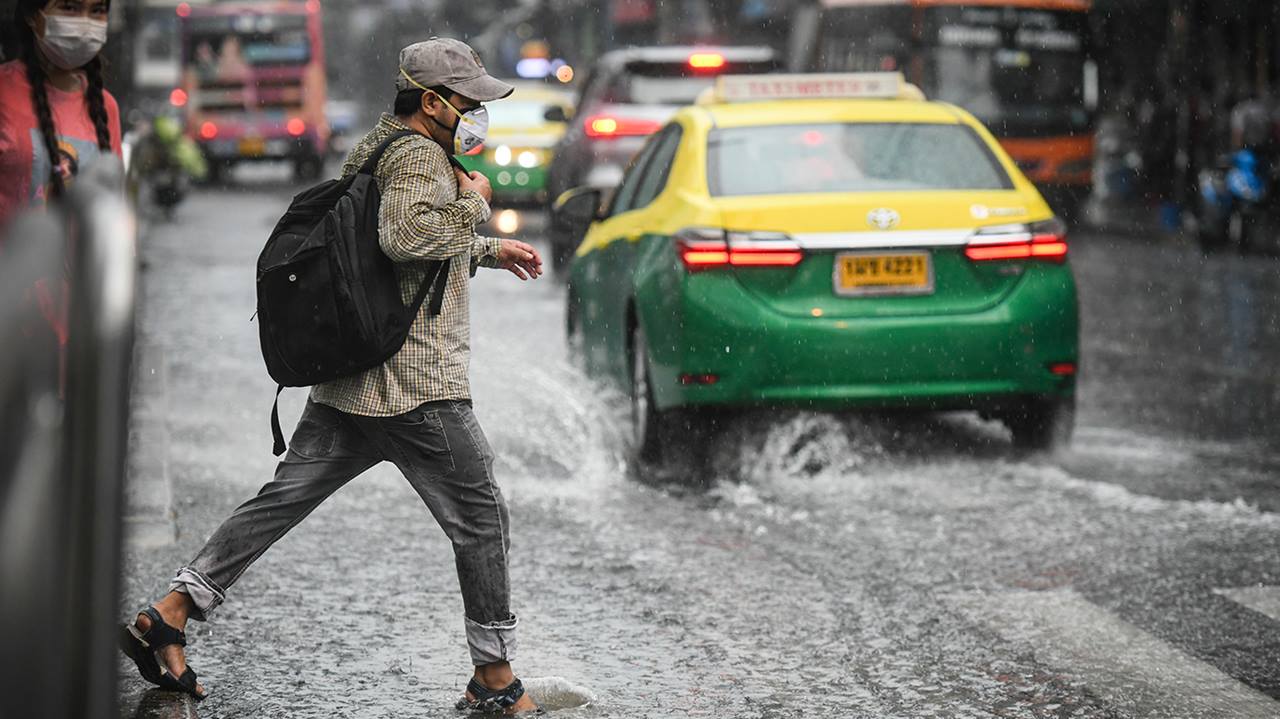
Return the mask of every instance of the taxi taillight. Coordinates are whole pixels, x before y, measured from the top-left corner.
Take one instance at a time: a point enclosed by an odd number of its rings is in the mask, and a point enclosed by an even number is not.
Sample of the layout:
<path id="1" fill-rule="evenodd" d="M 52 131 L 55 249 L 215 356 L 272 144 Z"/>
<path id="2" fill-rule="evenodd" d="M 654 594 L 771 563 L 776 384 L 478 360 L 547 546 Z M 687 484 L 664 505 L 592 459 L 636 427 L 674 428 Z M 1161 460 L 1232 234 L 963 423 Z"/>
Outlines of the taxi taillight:
<path id="1" fill-rule="evenodd" d="M 1066 225 L 1056 217 L 1046 221 L 1025 225 L 1016 225 L 985 229 L 977 234 L 965 248 L 965 255 L 970 261 L 1042 260 L 1054 262 L 1064 262 L 1068 252 Z"/>
<path id="2" fill-rule="evenodd" d="M 792 239 L 779 233 L 769 233 L 724 231 L 715 229 L 693 228 L 684 230 L 677 234 L 675 239 L 680 258 L 686 269 L 692 272 L 723 267 L 792 267 L 804 260 L 804 252 Z"/>

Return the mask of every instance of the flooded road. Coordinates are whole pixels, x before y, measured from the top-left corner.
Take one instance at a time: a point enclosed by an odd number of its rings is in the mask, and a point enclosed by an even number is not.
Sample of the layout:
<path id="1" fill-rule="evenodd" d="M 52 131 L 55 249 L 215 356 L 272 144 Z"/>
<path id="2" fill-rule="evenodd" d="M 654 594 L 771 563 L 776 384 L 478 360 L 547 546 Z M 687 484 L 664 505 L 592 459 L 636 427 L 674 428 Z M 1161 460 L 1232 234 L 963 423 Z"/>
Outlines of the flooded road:
<path id="1" fill-rule="evenodd" d="M 473 283 L 473 391 L 477 415 L 500 458 L 496 471 L 511 506 L 513 603 L 522 625 L 518 673 L 532 677 L 560 676 L 595 692 L 593 705 L 556 713 L 568 717 L 1274 717 L 1280 715 L 1280 374 L 1280 261 L 1202 256 L 1177 244 L 1077 233 L 1072 250 L 1082 300 L 1083 350 L 1077 442 L 1058 456 L 1015 454 L 1002 427 L 967 415 L 756 413 L 734 423 L 712 449 L 716 469 L 707 477 L 629 477 L 624 459 L 625 403 L 617 392 L 591 384 L 570 362 L 564 347 L 562 287 L 483 270 Z M 342 489 L 247 572 L 209 624 L 192 623 L 190 657 L 213 696 L 199 707 L 201 717 L 449 717 L 468 677 L 461 604 L 449 544 L 407 484 L 390 466 L 381 466 Z M 233 508 L 269 478 L 274 465 L 267 422 L 273 387 L 258 358 L 252 263 L 289 194 L 284 187 L 263 186 L 195 195 L 181 210 L 179 224 L 153 226 L 142 246 L 145 269 L 140 341 L 162 359 L 170 441 L 163 451 L 170 471 L 178 540 L 160 547 L 130 546 L 126 558 L 122 616 L 161 594 L 171 574 Z M 145 687 L 122 662 L 122 716 L 130 716 Z M 294 422 L 306 393 L 292 389 L 282 403 L 282 422 Z"/>

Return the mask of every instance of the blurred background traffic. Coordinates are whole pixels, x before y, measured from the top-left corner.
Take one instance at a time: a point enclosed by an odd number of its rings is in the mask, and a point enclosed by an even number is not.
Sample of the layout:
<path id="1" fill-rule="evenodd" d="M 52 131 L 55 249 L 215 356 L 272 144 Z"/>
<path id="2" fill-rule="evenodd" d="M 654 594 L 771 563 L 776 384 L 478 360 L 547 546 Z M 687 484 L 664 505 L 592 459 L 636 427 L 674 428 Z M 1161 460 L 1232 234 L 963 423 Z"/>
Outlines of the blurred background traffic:
<path id="1" fill-rule="evenodd" d="M 545 253 L 555 281 L 520 286 L 480 274 L 473 283 L 474 391 L 520 517 L 517 541 L 539 558 L 514 570 L 542 591 L 529 635 L 544 667 L 589 678 L 605 699 L 585 716 L 677 715 L 808 716 L 832 695 L 867 716 L 1068 716 L 1276 716 L 1279 572 L 1280 450 L 1280 197 L 1280 3 L 1264 0 L 296 0 L 116 0 L 110 4 L 107 87 L 119 101 L 125 133 L 122 168 L 105 168 L 44 212 L 13 220 L 0 250 L 0 339 L 15 352 L 0 355 L 3 624 L 10 641 L 0 676 L 0 714 L 34 696 L 43 708 L 14 715 L 78 717 L 118 696 L 121 716 L 146 703 L 136 686 L 113 684 L 109 628 L 119 595 L 136 606 L 244 494 L 271 475 L 264 414 L 271 396 L 255 340 L 253 259 L 292 194 L 337 171 L 346 152 L 392 104 L 399 48 L 434 35 L 463 38 L 516 93 L 492 104 L 487 142 L 459 161 L 490 178 L 494 215 L 482 232 L 530 240 Z M 794 98 L 738 122 L 819 127 L 801 137 L 762 131 L 757 153 L 720 164 L 739 185 L 741 226 L 666 238 L 663 271 L 709 283 L 732 275 L 729 229 L 760 245 L 743 288 L 691 330 L 759 376 L 789 377 L 787 362 L 761 360 L 745 340 L 768 312 L 722 322 L 771 292 L 791 314 L 763 339 L 831 372 L 842 369 L 785 332 L 805 326 L 861 329 L 948 297 L 930 267 L 972 280 L 974 316 L 992 308 L 987 297 L 1038 273 L 1071 291 L 1026 302 L 1024 318 L 1057 306 L 1064 357 L 1035 357 L 1035 370 L 1070 402 L 1071 451 L 1026 455 L 1049 444 L 1009 413 L 908 416 L 770 407 L 731 427 L 726 442 L 706 442 L 705 473 L 666 494 L 671 474 L 633 472 L 625 418 L 657 416 L 633 356 L 646 337 L 607 318 L 583 337 L 588 265 L 619 268 L 612 255 L 573 259 L 590 225 L 605 226 L 612 196 L 640 151 L 666 159 L 710 146 L 709 133 L 654 144 L 726 75 L 898 72 L 926 96 L 969 111 L 1014 162 L 998 161 L 996 184 L 1028 178 L 1051 205 L 994 247 L 1028 254 L 977 258 L 957 246 L 917 248 L 920 292 L 868 300 L 842 293 L 835 248 L 787 244 L 820 219 L 881 242 L 901 217 L 878 199 L 839 219 L 831 193 L 821 214 L 795 204 L 765 216 L 751 189 L 762 149 L 811 140 L 804 166 L 770 156 L 784 201 L 813 190 L 829 148 L 854 144 L 835 119 L 787 115 Z M 230 690 L 207 703 L 217 715 L 405 713 L 404 696 L 449 706 L 447 686 L 418 687 L 416 677 L 453 671 L 444 654 L 403 670 L 402 636 L 316 638 L 278 612 L 305 590 L 317 616 L 348 616 L 352 587 L 389 586 L 421 573 L 426 525 L 394 479 L 374 471 L 372 491 L 346 494 L 247 579 L 246 613 L 281 627 L 268 643 L 234 616 L 218 629 L 236 661 L 199 657 Z M 1105 653 L 1110 629 L 1071 645 L 1099 607 L 1214 667 L 1250 714 L 1198 704 L 1204 673 L 1158 653 L 1127 664 Z M 941 308 L 909 357 L 878 344 L 868 375 L 912 364 L 922 372 L 955 371 L 952 308 Z M 48 319 L 17 288 L 65 275 L 71 302 L 62 337 L 28 332 Z M 921 193 L 916 202 L 970 239 L 1004 207 L 956 194 L 946 206 Z M 980 348 L 1026 371 L 1032 322 L 1004 315 L 1006 332 Z M 1062 635 L 1031 633 L 1021 590 L 1049 590 Z M 732 374 L 698 368 L 664 378 L 688 396 L 734 387 Z M 574 356 L 595 337 L 622 381 L 606 388 Z M 793 656 L 831 657 L 828 636 L 811 631 L 815 615 L 839 631 L 846 654 L 796 670 Z M 338 555 L 335 542 L 389 548 L 385 570 Z M 603 677 L 576 660 L 607 644 L 623 655 Z M 713 660 L 727 651 L 760 694 L 746 697 Z M 593 298 L 602 307 L 632 288 L 599 271 Z M 788 295 L 792 264 L 806 270 L 810 295 Z M 13 26 L 4 24 L 0 61 L 18 57 Z M 580 625 L 584 610 L 600 620 L 572 637 L 547 627 Z M 396 620 L 435 622 L 417 606 L 401 606 Z M 672 179 L 681 201 L 730 202 L 702 196 Z M 529 392 L 512 397 L 503 378 L 529 377 Z M 652 232 L 668 204 L 637 212 Z M 359 681 L 335 682 L 333 655 Z M 46 631 L 48 608 L 75 620 Z M 1099 654 L 1052 655 L 1059 646 L 1083 646 Z M 868 565 L 856 546 L 876 547 L 881 559 Z M 315 666 L 279 661 L 284 654 L 311 656 Z M 1040 239 L 1059 255 L 1029 258 Z M 824 695 L 796 692 L 795 673 Z M 1047 660 L 1019 648 L 1050 646 Z M 933 116 L 918 108 L 891 121 Z M 399 694 L 374 687 L 404 680 Z"/>
<path id="2" fill-rule="evenodd" d="M 327 157 L 342 152 L 386 105 L 398 47 L 431 34 L 457 36 L 475 46 L 496 75 L 523 81 L 517 98 L 494 106 L 494 138 L 468 162 L 487 173 L 501 197 L 529 207 L 582 183 L 612 185 L 641 142 L 718 74 L 769 70 L 820 72 L 900 70 L 931 98 L 957 103 L 989 126 L 1023 170 L 1065 215 L 1093 207 L 1096 221 L 1155 220 L 1158 228 L 1202 230 L 1207 242 L 1269 245 L 1271 214 L 1254 207 L 1265 186 L 1245 197 L 1224 182 L 1231 169 L 1270 178 L 1277 125 L 1273 103 L 1280 7 L 1258 0 L 1225 4 L 1191 0 L 1026 0 L 968 5 L 924 0 L 844 3 L 840 0 L 611 0 L 283 2 L 256 5 L 194 0 L 123 0 L 112 5 L 111 83 L 136 138 L 152 130 L 155 117 L 170 116 L 200 151 L 204 164 L 180 150 L 186 180 L 217 182 L 236 164 L 267 159 L 287 161 L 299 178 L 317 178 Z M 1243 148 L 1260 155 L 1257 170 L 1230 154 Z M 517 220 L 508 213 L 504 226 L 514 230 Z M 1136 219 L 1120 209 L 1140 209 Z"/>

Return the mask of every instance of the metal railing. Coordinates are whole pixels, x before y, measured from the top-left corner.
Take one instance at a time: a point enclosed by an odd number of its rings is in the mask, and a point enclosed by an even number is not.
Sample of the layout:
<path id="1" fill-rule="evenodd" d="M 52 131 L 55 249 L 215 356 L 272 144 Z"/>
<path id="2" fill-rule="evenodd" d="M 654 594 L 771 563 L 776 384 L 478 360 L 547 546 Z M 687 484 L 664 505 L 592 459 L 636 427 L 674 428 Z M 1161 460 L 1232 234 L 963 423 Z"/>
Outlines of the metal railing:
<path id="1" fill-rule="evenodd" d="M 14 222 L 0 248 L 0 638 L 0 717 L 115 718 L 115 631 L 129 396 L 136 294 L 135 225 L 122 193 L 123 171 L 117 162 L 99 161 L 49 212 L 33 213 Z"/>

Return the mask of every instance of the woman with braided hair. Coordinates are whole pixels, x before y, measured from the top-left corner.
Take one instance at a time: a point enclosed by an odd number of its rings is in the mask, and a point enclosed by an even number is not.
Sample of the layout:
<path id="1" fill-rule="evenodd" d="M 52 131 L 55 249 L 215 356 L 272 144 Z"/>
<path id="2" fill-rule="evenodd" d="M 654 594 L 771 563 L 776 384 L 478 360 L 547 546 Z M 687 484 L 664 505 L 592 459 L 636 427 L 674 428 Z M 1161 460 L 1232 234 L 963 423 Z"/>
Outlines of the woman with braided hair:
<path id="1" fill-rule="evenodd" d="M 17 17 L 18 51 L 15 59 L 0 65 L 0 230 L 15 215 L 28 208 L 39 207 L 64 192 L 77 175 L 106 153 L 120 154 L 120 122 L 117 101 L 103 88 L 103 62 L 99 54 L 106 41 L 109 0 L 19 0 Z"/>
<path id="2" fill-rule="evenodd" d="M 119 113 L 115 99 L 103 89 L 101 51 L 105 41 L 109 0 L 19 0 L 16 27 L 18 38 L 16 59 L 0 65 L 0 251 L 6 226 L 14 216 L 29 208 L 40 207 L 66 190 L 78 172 L 84 171 L 106 153 L 120 154 L 121 136 Z M 46 336 L 64 351 L 68 337 L 66 313 L 69 284 L 65 276 L 36 280 L 26 295 L 46 321 L 47 329 L 31 327 L 33 341 Z M 65 370 L 65 352 L 61 352 L 61 365 Z"/>

